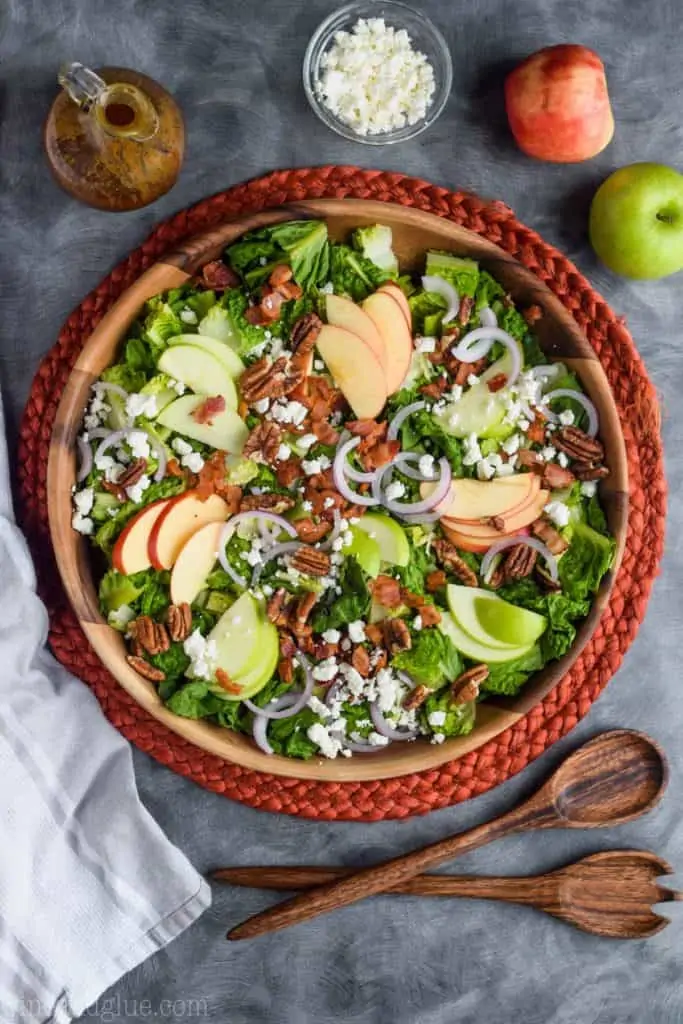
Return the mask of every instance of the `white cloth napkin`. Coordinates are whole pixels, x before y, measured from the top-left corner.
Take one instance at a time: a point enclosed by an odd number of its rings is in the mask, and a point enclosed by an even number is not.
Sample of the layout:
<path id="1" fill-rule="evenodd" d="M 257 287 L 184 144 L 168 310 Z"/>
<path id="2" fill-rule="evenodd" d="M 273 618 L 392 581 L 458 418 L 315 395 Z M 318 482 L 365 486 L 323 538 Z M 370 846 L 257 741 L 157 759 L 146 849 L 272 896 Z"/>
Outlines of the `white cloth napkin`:
<path id="1" fill-rule="evenodd" d="M 61 667 L 46 650 L 47 614 L 35 591 L 35 574 L 26 542 L 14 520 L 0 399 L 0 1021 L 19 1024 L 65 1023 L 83 1013 L 118 978 L 168 943 L 193 922 L 210 904 L 210 889 L 186 858 L 164 835 L 138 799 L 129 745 L 106 720 L 89 689 Z"/>

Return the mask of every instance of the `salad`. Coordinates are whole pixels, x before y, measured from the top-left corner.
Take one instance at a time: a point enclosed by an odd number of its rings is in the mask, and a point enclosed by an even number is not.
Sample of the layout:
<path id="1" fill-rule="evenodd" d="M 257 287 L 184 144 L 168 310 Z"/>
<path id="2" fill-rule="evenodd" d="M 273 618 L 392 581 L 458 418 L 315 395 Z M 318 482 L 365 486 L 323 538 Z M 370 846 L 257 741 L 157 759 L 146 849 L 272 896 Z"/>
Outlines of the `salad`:
<path id="1" fill-rule="evenodd" d="M 294 758 L 350 756 L 421 738 L 435 744 L 473 730 L 479 703 L 497 695 L 514 696 L 535 672 L 570 649 L 616 550 L 599 501 L 598 483 L 607 475 L 596 410 L 567 366 L 547 363 L 533 335 L 540 308 L 518 309 L 499 283 L 472 260 L 428 250 L 420 278 L 401 274 L 387 226 L 359 227 L 345 243 L 330 241 L 324 221 L 284 222 L 244 235 L 189 283 L 149 300 L 122 346 L 119 359 L 95 382 L 78 440 L 79 466 L 73 496 L 73 528 L 89 538 L 101 561 L 99 600 L 108 623 L 125 637 L 130 665 L 153 684 L 171 712 L 249 734 L 263 751 Z"/>

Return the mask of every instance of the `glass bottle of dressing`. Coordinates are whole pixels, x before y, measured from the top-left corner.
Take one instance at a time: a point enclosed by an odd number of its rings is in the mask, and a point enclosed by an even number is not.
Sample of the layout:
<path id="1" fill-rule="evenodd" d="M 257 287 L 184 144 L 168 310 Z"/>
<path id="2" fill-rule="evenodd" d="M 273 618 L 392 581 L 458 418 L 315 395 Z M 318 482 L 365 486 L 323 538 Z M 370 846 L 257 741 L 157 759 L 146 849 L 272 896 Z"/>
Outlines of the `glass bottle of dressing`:
<path id="1" fill-rule="evenodd" d="M 178 177 L 184 153 L 184 128 L 181 112 L 171 95 L 153 79 L 130 69 L 104 68 L 95 73 L 77 62 L 61 68 L 59 79 L 62 90 L 53 103 L 45 123 L 44 140 L 48 162 L 60 185 L 76 198 L 92 206 L 111 211 L 122 211 L 140 208 L 152 202 L 171 188 Z"/>

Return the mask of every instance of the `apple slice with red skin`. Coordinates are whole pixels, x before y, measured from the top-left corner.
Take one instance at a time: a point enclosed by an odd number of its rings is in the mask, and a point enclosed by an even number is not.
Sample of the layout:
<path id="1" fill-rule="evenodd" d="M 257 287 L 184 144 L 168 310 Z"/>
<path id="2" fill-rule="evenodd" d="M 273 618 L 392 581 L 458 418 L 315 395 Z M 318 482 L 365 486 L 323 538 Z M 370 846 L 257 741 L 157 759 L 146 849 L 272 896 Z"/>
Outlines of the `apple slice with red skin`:
<path id="1" fill-rule="evenodd" d="M 401 309 L 405 319 L 408 329 L 412 332 L 412 313 L 407 299 L 401 288 L 397 285 L 392 283 L 384 283 L 377 291 L 387 294 L 397 302 Z"/>
<path id="2" fill-rule="evenodd" d="M 397 301 L 387 292 L 378 291 L 366 298 L 362 305 L 362 309 L 371 318 L 383 339 L 386 347 L 386 376 L 388 397 L 399 390 L 407 374 L 411 364 L 413 351 L 412 337 L 403 312 Z"/>
<path id="3" fill-rule="evenodd" d="M 524 510 L 527 506 L 535 501 L 540 493 L 541 487 L 540 477 L 534 474 L 528 474 L 532 481 L 526 498 L 524 498 L 515 505 L 495 515 L 506 521 L 511 517 L 516 515 Z M 489 515 L 470 518 L 466 518 L 447 514 L 448 519 L 464 526 L 476 525 L 480 524 L 490 517 Z"/>
<path id="4" fill-rule="evenodd" d="M 156 522 L 169 503 L 171 499 L 159 499 L 145 507 L 129 521 L 117 539 L 112 552 L 112 566 L 116 571 L 125 575 L 130 575 L 150 568 L 151 564 L 149 556 L 149 538 Z"/>
<path id="5" fill-rule="evenodd" d="M 453 479 L 449 492 L 435 508 L 444 516 L 464 522 L 477 522 L 488 517 L 508 514 L 528 503 L 540 490 L 540 481 L 537 475 L 527 473 L 498 478 L 488 481 L 466 478 Z M 420 488 L 421 498 L 426 499 L 434 490 L 437 484 L 431 482 L 424 482 Z"/>
<path id="6" fill-rule="evenodd" d="M 383 366 L 371 348 L 357 335 L 340 327 L 325 324 L 321 330 L 316 343 L 319 352 L 326 364 L 336 384 L 341 390 L 358 419 L 374 419 L 381 411 L 387 399 L 387 385 Z"/>
<path id="7" fill-rule="evenodd" d="M 543 509 L 549 498 L 549 491 L 541 490 L 533 501 L 522 509 L 507 517 L 503 517 L 504 526 L 502 530 L 498 531 L 484 524 L 466 524 L 446 518 L 440 519 L 440 524 L 446 535 L 456 546 L 468 551 L 479 552 L 485 551 L 498 541 L 517 534 L 537 519 L 542 513 Z"/>
<path id="8" fill-rule="evenodd" d="M 149 556 L 152 566 L 158 570 L 171 569 L 182 549 L 192 535 L 209 522 L 225 522 L 228 516 L 228 505 L 219 495 L 212 494 L 203 502 L 196 491 L 188 491 L 172 499 L 155 522 L 149 538 Z"/>
<path id="9" fill-rule="evenodd" d="M 331 294 L 326 297 L 326 311 L 328 323 L 357 335 L 370 347 L 386 372 L 387 356 L 386 346 L 384 341 L 371 318 L 361 308 L 348 298 Z"/>
<path id="10" fill-rule="evenodd" d="M 192 604 L 204 586 L 207 578 L 217 559 L 218 546 L 224 526 L 222 521 L 208 522 L 189 538 L 180 551 L 173 566 L 170 583 L 171 602 L 177 605 L 184 603 Z"/>

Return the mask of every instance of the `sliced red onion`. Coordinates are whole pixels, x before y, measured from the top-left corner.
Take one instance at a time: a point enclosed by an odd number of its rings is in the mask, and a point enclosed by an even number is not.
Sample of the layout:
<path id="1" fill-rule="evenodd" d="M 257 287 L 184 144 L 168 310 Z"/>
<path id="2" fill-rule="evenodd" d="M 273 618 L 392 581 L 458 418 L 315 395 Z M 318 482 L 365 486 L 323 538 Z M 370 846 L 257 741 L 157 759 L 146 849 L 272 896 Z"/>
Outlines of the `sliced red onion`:
<path id="1" fill-rule="evenodd" d="M 94 462 L 108 449 L 114 445 L 126 440 L 131 433 L 142 432 L 146 434 L 150 446 L 153 450 L 158 462 L 158 466 L 153 478 L 156 482 L 160 481 L 165 475 L 167 463 L 167 457 L 165 445 L 142 428 L 124 428 L 119 430 L 108 432 L 96 450 L 94 456 Z"/>
<path id="2" fill-rule="evenodd" d="M 93 386 L 93 390 L 98 391 L 103 391 L 113 393 L 119 395 L 124 401 L 129 397 L 129 393 L 122 387 L 105 381 L 97 381 Z"/>
<path id="3" fill-rule="evenodd" d="M 398 729 L 393 727 L 389 724 L 380 710 L 377 703 L 374 702 L 369 705 L 371 718 L 376 731 L 381 735 L 393 741 L 407 741 L 416 739 L 419 734 L 419 730 L 415 729 Z"/>
<path id="4" fill-rule="evenodd" d="M 347 461 L 348 454 L 361 444 L 361 437 L 354 437 L 345 440 L 339 445 L 335 456 L 334 463 L 335 469 L 338 466 L 342 474 L 348 479 L 359 483 L 371 482 L 374 478 L 376 472 L 362 472 L 349 465 Z"/>
<path id="5" fill-rule="evenodd" d="M 363 754 L 376 754 L 387 748 L 390 744 L 385 744 L 381 746 L 367 742 L 360 741 L 351 741 L 342 736 L 340 738 L 343 744 L 344 748 L 356 753 Z"/>
<path id="6" fill-rule="evenodd" d="M 99 427 L 94 429 L 85 431 L 88 441 L 92 440 L 99 439 L 106 437 L 111 433 L 111 428 Z"/>
<path id="7" fill-rule="evenodd" d="M 93 466 L 93 459 L 92 450 L 89 443 L 81 437 L 77 437 L 77 444 L 79 455 L 79 465 L 76 478 L 78 483 L 82 483 L 88 476 Z"/>
<path id="8" fill-rule="evenodd" d="M 457 291 L 453 285 L 442 277 L 430 275 L 426 275 L 422 277 L 422 285 L 425 290 L 439 295 L 447 301 L 448 307 L 443 318 L 443 322 L 446 323 L 455 318 L 459 311 L 460 305 L 460 298 Z"/>
<path id="9" fill-rule="evenodd" d="M 319 544 L 319 550 L 326 551 L 332 549 L 334 542 L 340 535 L 342 526 L 342 518 L 338 510 L 336 508 L 333 513 L 334 519 L 334 524 L 332 530 L 323 543 Z"/>
<path id="10" fill-rule="evenodd" d="M 344 475 L 344 470 L 342 463 L 339 459 L 337 454 L 333 463 L 333 479 L 336 488 L 343 497 L 352 504 L 369 507 L 377 505 L 378 501 L 371 495 L 362 495 L 352 489 L 347 482 Z M 372 480 L 374 481 L 376 474 L 372 474 Z"/>
<path id="11" fill-rule="evenodd" d="M 558 564 L 557 559 L 546 545 L 537 538 L 525 536 L 514 536 L 499 541 L 493 544 L 484 555 L 480 568 L 480 575 L 485 578 L 496 555 L 510 547 L 522 544 L 535 549 L 546 563 L 550 577 L 555 582 L 558 578 Z"/>
<path id="12" fill-rule="evenodd" d="M 261 713 L 255 714 L 252 729 L 252 736 L 257 746 L 266 754 L 271 755 L 275 752 L 267 739 L 267 731 L 270 719 Z M 282 695 L 272 703 L 274 710 L 281 710 L 292 705 L 297 701 L 299 694 L 289 693 Z M 257 709 L 261 712 L 264 709 Z"/>
<path id="13" fill-rule="evenodd" d="M 497 319 L 496 315 L 490 307 L 484 306 L 479 311 L 479 319 L 482 327 L 497 327 Z"/>
<path id="14" fill-rule="evenodd" d="M 279 543 L 275 544 L 263 554 L 263 560 L 255 567 L 252 575 L 251 584 L 252 587 L 256 585 L 267 563 L 273 559 L 286 554 L 292 553 L 297 550 L 302 546 L 302 542 L 298 540 Z"/>
<path id="15" fill-rule="evenodd" d="M 521 412 L 525 419 L 532 423 L 536 420 L 536 410 L 532 409 L 528 402 L 520 400 L 519 404 Z M 541 414 L 544 410 L 538 409 Z"/>
<path id="16" fill-rule="evenodd" d="M 427 403 L 423 401 L 419 401 L 410 404 L 401 409 L 389 423 L 387 435 L 387 440 L 392 441 L 397 439 L 399 434 L 400 428 L 406 418 L 416 412 L 427 408 Z"/>
<path id="17" fill-rule="evenodd" d="M 292 524 L 280 516 L 265 511 L 255 510 L 236 514 L 226 523 L 219 539 L 218 550 L 218 559 L 222 567 L 235 583 L 240 587 L 246 589 L 248 585 L 246 578 L 241 576 L 229 563 L 226 553 L 226 547 L 236 527 L 242 522 L 254 519 L 278 523 L 278 527 L 286 532 L 291 536 L 296 536 L 296 531 Z M 272 557 L 272 553 L 277 545 L 273 545 L 267 554 L 267 558 Z"/>
<path id="18" fill-rule="evenodd" d="M 382 483 L 387 473 L 391 473 L 398 468 L 414 458 L 414 453 L 399 453 L 392 461 L 379 469 L 373 484 L 373 495 L 391 512 L 397 515 L 421 515 L 432 511 L 448 494 L 452 478 L 452 471 L 448 460 L 443 456 L 439 461 L 441 475 L 432 494 L 428 498 L 415 502 L 407 503 L 387 498 L 382 489 Z"/>
<path id="19" fill-rule="evenodd" d="M 596 407 L 590 399 L 581 392 L 571 389 L 558 389 L 547 393 L 544 397 L 544 402 L 549 403 L 556 399 L 563 398 L 572 399 L 581 405 L 584 409 L 588 417 L 588 426 L 586 432 L 589 436 L 593 437 L 597 434 L 599 426 L 599 419 Z M 547 418 L 553 422 L 559 422 L 559 416 L 548 409 L 545 414 Z"/>
<path id="20" fill-rule="evenodd" d="M 476 328 L 468 333 L 451 351 L 456 358 L 464 362 L 473 362 L 487 355 L 496 340 L 505 345 L 511 353 L 514 366 L 508 375 L 508 384 L 515 380 L 521 368 L 521 358 L 518 344 L 509 333 L 496 326 L 488 327 Z"/>
<path id="21" fill-rule="evenodd" d="M 254 513 L 258 518 L 258 523 L 259 533 L 262 539 L 268 543 L 275 543 L 278 532 L 284 532 L 291 537 L 297 537 L 296 528 L 287 520 L 283 516 L 263 510 Z M 253 513 L 241 513 L 237 515 L 243 515 L 248 518 Z M 269 528 L 266 524 L 271 524 Z"/>
<path id="22" fill-rule="evenodd" d="M 327 691 L 324 697 L 324 702 L 327 707 L 331 706 L 337 698 L 337 696 L 343 684 L 343 680 L 338 680 L 332 684 Z"/>
<path id="23" fill-rule="evenodd" d="M 297 651 L 295 658 L 302 666 L 305 677 L 305 684 L 303 690 L 281 695 L 296 698 L 293 702 L 285 707 L 276 707 L 277 699 L 264 707 L 259 707 L 247 698 L 243 703 L 257 716 L 272 720 L 277 720 L 291 717 L 303 709 L 310 698 L 314 688 L 315 683 L 308 660 L 301 651 Z"/>

